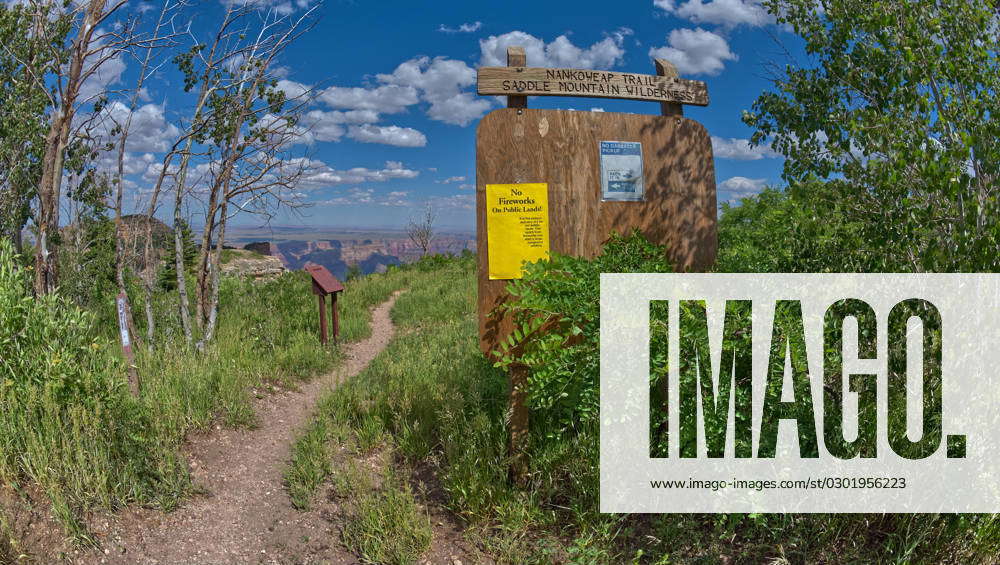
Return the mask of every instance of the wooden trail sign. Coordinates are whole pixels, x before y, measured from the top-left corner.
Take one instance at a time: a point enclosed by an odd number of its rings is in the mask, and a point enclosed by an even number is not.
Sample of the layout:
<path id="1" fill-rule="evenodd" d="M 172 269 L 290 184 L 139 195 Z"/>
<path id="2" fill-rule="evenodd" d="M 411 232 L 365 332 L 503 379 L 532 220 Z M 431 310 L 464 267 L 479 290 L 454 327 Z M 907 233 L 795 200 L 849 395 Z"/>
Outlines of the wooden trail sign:
<path id="1" fill-rule="evenodd" d="M 339 311 L 337 301 L 338 294 L 344 291 L 344 286 L 323 266 L 310 263 L 305 266 L 305 270 L 310 273 L 312 280 L 312 291 L 318 298 L 320 325 L 320 340 L 323 345 L 328 345 L 328 335 L 325 299 L 326 295 L 331 295 L 332 331 L 334 343 L 338 341 L 340 328 L 339 319 Z"/>
<path id="2" fill-rule="evenodd" d="M 605 71 L 561 68 L 510 67 L 483 67 L 478 70 L 478 95 L 561 96 L 609 98 L 689 104 L 706 106 L 710 103 L 705 82 L 663 76 Z"/>
<path id="3" fill-rule="evenodd" d="M 655 60 L 657 76 L 613 72 L 528 68 L 523 47 L 508 48 L 508 68 L 480 68 L 479 95 L 508 95 L 508 108 L 490 112 L 477 127 L 477 205 L 478 307 L 481 350 L 490 357 L 514 328 L 511 319 L 496 309 L 510 298 L 505 289 L 509 279 L 521 276 L 508 262 L 513 255 L 527 256 L 538 249 L 525 247 L 531 225 L 542 225 L 529 216 L 539 211 L 513 210 L 515 217 L 495 211 L 504 190 L 511 201 L 545 186 L 544 221 L 547 251 L 583 257 L 596 257 L 612 232 L 628 233 L 637 228 L 652 242 L 666 245 L 672 262 L 681 271 L 704 271 L 714 263 L 717 248 L 715 179 L 710 138 L 703 125 L 683 117 L 682 104 L 708 105 L 705 83 L 678 79 L 675 68 L 667 61 Z M 659 102 L 661 115 L 650 115 L 527 109 L 528 95 L 561 95 L 635 99 Z M 527 367 L 511 366 L 510 445 L 514 477 L 525 478 L 526 466 L 522 449 L 528 429 L 528 413 L 525 402 Z M 601 84 L 603 88 L 552 85 L 552 83 Z M 624 89 L 635 82 L 646 89 Z M 514 228 L 498 226 L 497 218 Z M 516 203 L 534 209 L 535 204 Z M 502 257 L 503 265 L 492 263 Z"/>

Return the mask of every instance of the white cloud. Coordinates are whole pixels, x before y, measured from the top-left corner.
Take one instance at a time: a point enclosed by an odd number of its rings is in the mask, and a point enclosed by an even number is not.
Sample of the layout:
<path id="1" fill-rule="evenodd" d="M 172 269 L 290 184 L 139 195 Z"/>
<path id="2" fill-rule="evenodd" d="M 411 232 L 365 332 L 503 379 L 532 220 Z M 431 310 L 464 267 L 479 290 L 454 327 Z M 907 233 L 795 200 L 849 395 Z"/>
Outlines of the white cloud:
<path id="1" fill-rule="evenodd" d="M 290 144 L 300 144 L 311 145 L 317 141 L 324 142 L 339 142 L 344 135 L 349 133 L 346 125 L 368 124 L 379 120 L 379 113 L 369 110 L 331 111 L 317 110 L 311 110 L 302 114 L 295 127 L 296 133 Z M 267 113 L 260 121 L 260 126 L 273 128 L 280 130 L 279 124 L 270 125 L 274 122 L 283 119 Z"/>
<path id="2" fill-rule="evenodd" d="M 734 176 L 718 184 L 718 187 L 724 190 L 731 191 L 758 191 L 762 189 L 766 183 L 766 178 L 753 179 L 740 176 Z"/>
<path id="3" fill-rule="evenodd" d="M 172 123 L 166 121 L 164 106 L 155 104 L 146 104 L 136 108 L 133 114 L 125 149 L 131 152 L 162 152 L 168 150 L 173 142 L 180 136 L 180 130 Z M 99 137 L 102 142 L 116 142 L 120 137 L 112 132 L 118 127 L 123 127 L 129 115 L 129 108 L 120 102 L 115 101 L 104 108 L 99 116 L 94 119 L 92 134 Z"/>
<path id="4" fill-rule="evenodd" d="M 338 141 L 345 131 L 341 124 L 365 124 L 377 121 L 379 117 L 376 112 L 370 110 L 332 111 L 312 110 L 304 114 L 301 123 L 318 141 Z"/>
<path id="5" fill-rule="evenodd" d="M 476 185 L 471 184 L 460 184 L 457 188 L 461 190 L 465 190 L 474 189 Z"/>
<path id="6" fill-rule="evenodd" d="M 432 197 L 427 200 L 428 204 L 433 208 L 444 209 L 473 210 L 475 205 L 476 196 L 471 194 L 460 194 L 451 196 L 437 197 Z"/>
<path id="7" fill-rule="evenodd" d="M 782 155 L 774 151 L 769 144 L 764 144 L 752 147 L 747 139 L 731 138 L 723 138 L 712 135 L 711 140 L 713 149 L 713 153 L 716 158 L 739 160 L 743 161 L 758 160 L 765 158 L 780 158 Z"/>
<path id="8" fill-rule="evenodd" d="M 137 153 L 126 152 L 123 161 L 123 173 L 127 176 L 140 174 L 144 174 L 157 159 L 153 154 L 149 153 L 135 154 Z M 115 174 L 117 173 L 117 152 L 107 152 L 100 155 L 96 163 L 96 167 L 100 170 Z"/>
<path id="9" fill-rule="evenodd" d="M 404 147 L 424 147 L 427 142 L 425 135 L 416 129 L 396 126 L 382 126 L 369 124 L 358 126 L 350 126 L 348 136 L 353 139 L 365 143 L 376 143 Z"/>
<path id="10" fill-rule="evenodd" d="M 453 176 L 436 182 L 440 184 L 448 184 L 456 182 L 462 182 L 466 180 L 466 176 Z"/>
<path id="11" fill-rule="evenodd" d="M 301 190 L 313 190 L 343 184 L 356 184 L 366 182 L 383 182 L 396 179 L 406 179 L 418 177 L 419 172 L 405 168 L 402 163 L 395 161 L 387 161 L 383 169 L 370 169 L 362 167 L 357 167 L 345 170 L 336 170 L 320 160 L 313 160 L 305 158 L 297 158 L 289 161 L 290 166 L 303 166 L 304 173 L 297 186 Z"/>
<path id="12" fill-rule="evenodd" d="M 413 204 L 406 199 L 408 191 L 392 191 L 385 194 L 376 194 L 375 190 L 370 188 L 353 187 L 329 199 L 313 202 L 312 204 L 320 206 L 344 206 L 362 204 L 371 204 L 384 206 L 401 207 L 411 206 Z"/>
<path id="13" fill-rule="evenodd" d="M 287 98 L 292 99 L 297 99 L 304 96 L 310 92 L 311 87 L 291 80 L 282 79 L 277 82 L 276 88 L 284 92 Z"/>
<path id="14" fill-rule="evenodd" d="M 316 97 L 322 102 L 333 108 L 356 110 L 370 110 L 378 113 L 391 114 L 402 112 L 419 101 L 417 90 L 411 86 L 402 86 L 395 84 L 387 84 L 372 89 L 357 87 L 343 87 L 335 86 L 324 89 Z"/>
<path id="15" fill-rule="evenodd" d="M 521 31 L 514 31 L 498 36 L 493 36 L 480 40 L 481 58 L 481 66 L 506 66 L 507 48 L 511 46 L 524 46 L 528 66 L 553 67 L 571 67 L 593 69 L 608 69 L 622 62 L 625 51 L 623 45 L 625 37 L 632 34 L 632 29 L 622 28 L 586 48 L 577 47 L 565 35 L 561 35 L 551 42 L 547 44 L 541 39 Z"/>
<path id="16" fill-rule="evenodd" d="M 450 33 L 471 33 L 479 30 L 482 26 L 482 22 L 477 21 L 472 23 L 463 23 L 457 28 L 452 28 L 443 24 L 442 23 L 438 29 L 439 32 Z"/>
<path id="17" fill-rule="evenodd" d="M 759 193 L 765 187 L 767 180 L 763 178 L 754 179 L 740 176 L 734 176 L 716 185 L 719 193 L 725 193 L 725 197 L 720 199 L 733 203 L 740 199 Z"/>
<path id="18" fill-rule="evenodd" d="M 432 119 L 451 124 L 463 126 L 480 117 L 491 108 L 491 103 L 463 90 L 476 82 L 476 72 L 464 62 L 443 57 L 432 58 L 420 57 L 403 62 L 390 74 L 377 74 L 378 80 L 386 85 L 379 88 L 419 89 L 420 97 L 431 105 L 426 114 Z"/>
<path id="19" fill-rule="evenodd" d="M 676 6 L 672 0 L 654 0 L 654 5 L 666 12 L 698 24 L 714 24 L 729 28 L 733 28 L 740 25 L 747 25 L 753 27 L 758 27 L 774 22 L 774 18 L 767 13 L 760 0 L 693 0 L 688 0 Z"/>
<path id="20" fill-rule="evenodd" d="M 93 102 L 98 97 L 107 91 L 110 86 L 119 83 L 126 67 L 122 54 L 115 55 L 102 62 L 102 58 L 110 55 L 109 48 L 99 47 L 86 59 L 84 69 L 95 71 L 82 84 L 79 91 L 77 101 L 81 103 Z M 94 70 L 93 65 L 101 64 Z"/>
<path id="21" fill-rule="evenodd" d="M 392 191 L 382 197 L 378 202 L 378 204 L 383 206 L 402 207 L 410 206 L 412 204 L 406 199 L 408 192 L 406 191 Z"/>
<path id="22" fill-rule="evenodd" d="M 650 49 L 649 55 L 654 58 L 662 58 L 671 61 L 682 75 L 691 75 L 698 74 L 717 75 L 724 67 L 726 61 L 739 59 L 736 55 L 730 51 L 729 46 L 725 38 L 712 32 L 698 28 L 696 29 L 674 29 L 668 36 L 668 46 Z"/>

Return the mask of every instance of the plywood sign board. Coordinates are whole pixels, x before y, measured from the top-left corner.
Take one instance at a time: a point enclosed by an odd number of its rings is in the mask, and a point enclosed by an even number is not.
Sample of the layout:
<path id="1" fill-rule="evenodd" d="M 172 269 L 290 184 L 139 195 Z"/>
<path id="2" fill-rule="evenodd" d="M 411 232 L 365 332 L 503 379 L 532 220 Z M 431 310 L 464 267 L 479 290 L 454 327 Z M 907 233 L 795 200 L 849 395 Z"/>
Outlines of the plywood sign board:
<path id="1" fill-rule="evenodd" d="M 491 185 L 546 184 L 548 243 L 551 251 L 583 257 L 595 257 L 612 231 L 627 233 L 636 227 L 654 242 L 667 245 L 672 259 L 680 270 L 704 271 L 714 263 L 717 248 L 715 179 L 710 138 L 704 127 L 692 120 L 677 116 L 667 116 L 511 108 L 495 110 L 481 120 L 477 130 L 477 239 L 479 267 L 479 320 L 482 351 L 489 354 L 511 330 L 511 322 L 493 310 L 507 299 L 506 280 L 491 278 L 490 256 L 516 243 L 517 233 L 502 234 L 488 228 Z M 609 191 L 642 196 L 631 200 L 604 198 Z M 639 162 L 642 171 L 630 170 Z"/>

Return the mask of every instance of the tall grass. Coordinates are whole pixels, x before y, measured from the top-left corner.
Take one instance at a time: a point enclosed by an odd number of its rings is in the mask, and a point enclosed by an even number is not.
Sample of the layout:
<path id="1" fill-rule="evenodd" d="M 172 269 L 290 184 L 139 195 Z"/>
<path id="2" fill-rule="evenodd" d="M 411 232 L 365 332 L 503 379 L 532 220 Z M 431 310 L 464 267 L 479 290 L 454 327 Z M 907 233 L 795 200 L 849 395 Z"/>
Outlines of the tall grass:
<path id="1" fill-rule="evenodd" d="M 850 563 L 990 563 L 1000 554 L 1000 520 L 993 515 L 821 515 L 727 514 L 611 515 L 598 513 L 598 436 L 595 424 L 556 436 L 545 429 L 544 414 L 533 414 L 528 487 L 518 489 L 508 480 L 506 412 L 507 379 L 479 353 L 474 313 L 475 283 L 473 263 L 460 261 L 436 266 L 432 276 L 416 271 L 411 289 L 398 300 L 392 314 L 402 333 L 367 369 L 322 399 L 317 415 L 298 441 L 285 480 L 297 506 L 307 506 L 325 479 L 338 480 L 338 465 L 331 463 L 332 446 L 340 444 L 356 455 L 374 441 L 388 453 L 397 474 L 430 466 L 435 472 L 449 508 L 467 523 L 469 536 L 500 562 L 519 563 L 710 563 L 726 559 L 733 562 Z"/>
<path id="2" fill-rule="evenodd" d="M 19 267 L 10 245 L 0 241 L 0 482 L 34 488 L 49 497 L 54 515 L 65 525 L 68 535 L 86 543 L 89 537 L 80 520 L 83 511 L 139 504 L 169 509 L 191 490 L 187 467 L 177 450 L 189 431 L 216 423 L 229 426 L 246 426 L 255 423 L 251 400 L 271 386 L 290 386 L 331 368 L 337 359 L 337 348 L 319 345 L 316 297 L 311 294 L 308 275 L 296 271 L 269 282 L 255 283 L 237 279 L 224 279 L 217 337 L 202 354 L 187 346 L 178 333 L 175 293 L 157 296 L 158 340 L 151 348 L 135 345 L 142 390 L 137 399 L 129 395 L 115 327 L 99 324 L 96 318 L 55 294 L 35 299 L 30 292 L 30 271 Z M 369 276 L 352 283 L 341 296 L 342 341 L 356 340 L 369 335 L 369 308 L 410 283 L 410 271 L 396 268 L 387 274 Z"/>

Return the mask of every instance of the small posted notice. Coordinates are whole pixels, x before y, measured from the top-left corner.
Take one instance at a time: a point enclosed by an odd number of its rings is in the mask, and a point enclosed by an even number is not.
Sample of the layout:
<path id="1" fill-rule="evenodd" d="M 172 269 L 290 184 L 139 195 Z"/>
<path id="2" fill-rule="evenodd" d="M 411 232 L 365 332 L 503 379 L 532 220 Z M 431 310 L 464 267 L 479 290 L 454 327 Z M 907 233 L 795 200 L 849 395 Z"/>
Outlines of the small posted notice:
<path id="1" fill-rule="evenodd" d="M 644 197 L 644 187 L 642 149 L 641 143 L 635 142 L 607 141 L 600 141 L 600 154 L 602 193 L 602 200 L 625 201 L 642 201 Z"/>
<path id="2" fill-rule="evenodd" d="M 549 255 L 549 244 L 548 185 L 544 183 L 524 184 L 486 184 L 486 215 L 488 247 L 489 280 L 522 278 L 522 263 L 541 260 Z"/>

